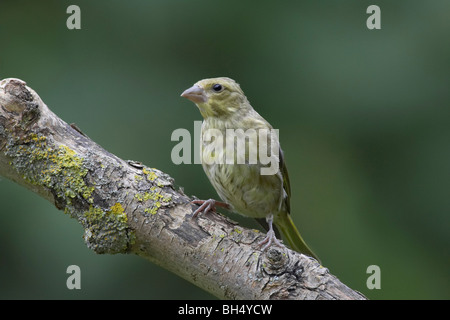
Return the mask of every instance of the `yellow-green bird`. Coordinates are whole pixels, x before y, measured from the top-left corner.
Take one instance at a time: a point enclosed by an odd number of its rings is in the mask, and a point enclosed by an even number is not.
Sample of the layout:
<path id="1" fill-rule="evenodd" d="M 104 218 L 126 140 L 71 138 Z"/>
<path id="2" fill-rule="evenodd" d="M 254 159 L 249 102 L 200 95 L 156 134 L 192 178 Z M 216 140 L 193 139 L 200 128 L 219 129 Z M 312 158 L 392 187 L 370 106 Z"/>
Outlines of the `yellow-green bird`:
<path id="1" fill-rule="evenodd" d="M 272 126 L 253 109 L 239 85 L 234 80 L 224 77 L 201 80 L 185 91 L 180 95 L 195 103 L 204 119 L 202 126 L 201 139 L 201 153 L 202 165 L 207 176 L 223 202 L 212 200 L 196 200 L 192 202 L 202 205 L 194 212 L 194 216 L 200 213 L 215 210 L 215 206 L 221 206 L 243 215 L 258 219 L 265 218 L 269 229 L 265 238 L 260 244 L 264 250 L 272 244 L 281 245 L 277 239 L 272 223 L 279 229 L 294 250 L 318 259 L 305 243 L 290 217 L 290 200 L 291 192 L 288 174 L 278 137 Z M 275 170 L 270 170 L 274 161 L 276 165 Z M 233 139 L 230 144 L 229 137 Z"/>

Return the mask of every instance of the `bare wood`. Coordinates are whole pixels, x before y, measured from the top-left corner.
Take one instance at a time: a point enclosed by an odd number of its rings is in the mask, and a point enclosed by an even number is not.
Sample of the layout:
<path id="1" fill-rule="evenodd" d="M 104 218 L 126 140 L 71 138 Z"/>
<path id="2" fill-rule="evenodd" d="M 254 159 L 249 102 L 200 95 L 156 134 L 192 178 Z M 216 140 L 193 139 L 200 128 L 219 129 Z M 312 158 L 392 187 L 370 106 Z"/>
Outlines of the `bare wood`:
<path id="1" fill-rule="evenodd" d="M 174 181 L 168 174 L 132 161 L 125 161 L 108 152 L 87 137 L 75 126 L 68 125 L 47 108 L 38 95 L 21 80 L 11 78 L 0 81 L 0 175 L 12 180 L 52 202 L 56 207 L 78 220 L 84 229 L 84 238 L 88 247 L 98 253 L 135 253 L 169 270 L 222 299 L 366 299 L 362 294 L 347 287 L 315 260 L 285 248 L 273 247 L 262 253 L 256 244 L 264 237 L 260 232 L 240 227 L 234 222 L 219 214 L 211 213 L 192 219 L 193 209 L 197 208 L 190 203 L 191 199 L 175 186 Z"/>

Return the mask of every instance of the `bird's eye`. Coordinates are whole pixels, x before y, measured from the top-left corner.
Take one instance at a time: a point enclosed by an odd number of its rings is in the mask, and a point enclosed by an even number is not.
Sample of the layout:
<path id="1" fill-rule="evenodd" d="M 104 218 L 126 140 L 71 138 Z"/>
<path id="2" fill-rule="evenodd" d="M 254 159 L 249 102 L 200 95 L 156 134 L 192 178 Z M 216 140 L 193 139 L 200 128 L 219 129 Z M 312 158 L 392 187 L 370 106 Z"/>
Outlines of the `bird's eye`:
<path id="1" fill-rule="evenodd" d="M 215 92 L 219 92 L 223 90 L 224 87 L 222 85 L 218 84 L 214 84 L 212 87 L 212 88 Z"/>

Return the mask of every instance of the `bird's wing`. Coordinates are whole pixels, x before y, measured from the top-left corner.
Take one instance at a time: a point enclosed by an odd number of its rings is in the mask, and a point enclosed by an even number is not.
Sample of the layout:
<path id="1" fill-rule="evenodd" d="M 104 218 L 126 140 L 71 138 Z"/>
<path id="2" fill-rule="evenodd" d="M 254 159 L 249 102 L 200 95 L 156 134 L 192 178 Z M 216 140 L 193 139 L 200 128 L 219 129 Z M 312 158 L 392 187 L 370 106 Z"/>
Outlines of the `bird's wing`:
<path id="1" fill-rule="evenodd" d="M 283 201 L 284 201 L 286 208 L 287 212 L 290 213 L 290 200 L 291 194 L 290 183 L 286 164 L 284 160 L 284 156 L 283 152 L 280 147 L 279 152 L 279 169 L 282 175 L 283 187 L 285 194 Z"/>

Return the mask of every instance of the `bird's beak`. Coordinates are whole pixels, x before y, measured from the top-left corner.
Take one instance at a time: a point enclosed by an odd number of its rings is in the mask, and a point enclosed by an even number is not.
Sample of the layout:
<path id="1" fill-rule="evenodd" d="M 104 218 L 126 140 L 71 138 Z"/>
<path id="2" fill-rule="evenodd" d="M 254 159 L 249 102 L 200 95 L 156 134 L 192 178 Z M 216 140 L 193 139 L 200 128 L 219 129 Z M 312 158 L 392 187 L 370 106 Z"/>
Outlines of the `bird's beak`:
<path id="1" fill-rule="evenodd" d="M 200 103 L 205 103 L 207 100 L 204 89 L 197 85 L 195 85 L 190 88 L 184 91 L 181 95 L 183 97 L 188 99 L 197 104 Z"/>

